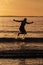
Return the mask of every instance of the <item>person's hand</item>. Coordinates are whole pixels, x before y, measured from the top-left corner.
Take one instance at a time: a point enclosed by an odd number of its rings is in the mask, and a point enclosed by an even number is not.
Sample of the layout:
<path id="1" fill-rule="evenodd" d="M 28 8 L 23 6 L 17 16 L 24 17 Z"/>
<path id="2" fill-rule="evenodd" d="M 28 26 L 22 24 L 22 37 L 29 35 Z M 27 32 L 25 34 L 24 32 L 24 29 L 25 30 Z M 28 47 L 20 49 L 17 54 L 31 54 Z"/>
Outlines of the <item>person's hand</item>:
<path id="1" fill-rule="evenodd" d="M 32 22 L 33 24 L 33 21 Z"/>
<path id="2" fill-rule="evenodd" d="M 12 20 L 15 21 L 15 19 Z"/>

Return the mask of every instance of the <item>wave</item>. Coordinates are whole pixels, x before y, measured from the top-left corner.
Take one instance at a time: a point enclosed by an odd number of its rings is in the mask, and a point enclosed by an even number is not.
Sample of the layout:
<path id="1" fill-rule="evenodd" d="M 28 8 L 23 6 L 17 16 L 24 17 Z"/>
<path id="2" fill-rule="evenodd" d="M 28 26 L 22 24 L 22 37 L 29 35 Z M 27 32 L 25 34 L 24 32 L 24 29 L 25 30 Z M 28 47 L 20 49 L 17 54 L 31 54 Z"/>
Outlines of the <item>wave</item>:
<path id="1" fill-rule="evenodd" d="M 6 43 L 4 42 L 11 42 L 9 43 L 14 42 L 26 42 L 37 43 L 43 43 L 43 38 L 37 38 L 33 37 L 35 38 L 31 37 L 32 38 L 27 37 L 23 39 L 21 38 L 0 38 L 0 42 Z"/>
<path id="2" fill-rule="evenodd" d="M 20 58 L 24 59 L 29 58 L 43 58 L 43 50 L 28 50 L 23 49 L 19 50 L 8 50 L 0 51 L 0 58 Z"/>
<path id="3" fill-rule="evenodd" d="M 9 33 L 20 32 L 18 31 L 6 31 L 2 30 L 2 32 L 0 29 L 0 33 Z M 43 31 L 27 31 L 27 33 L 43 33 Z"/>

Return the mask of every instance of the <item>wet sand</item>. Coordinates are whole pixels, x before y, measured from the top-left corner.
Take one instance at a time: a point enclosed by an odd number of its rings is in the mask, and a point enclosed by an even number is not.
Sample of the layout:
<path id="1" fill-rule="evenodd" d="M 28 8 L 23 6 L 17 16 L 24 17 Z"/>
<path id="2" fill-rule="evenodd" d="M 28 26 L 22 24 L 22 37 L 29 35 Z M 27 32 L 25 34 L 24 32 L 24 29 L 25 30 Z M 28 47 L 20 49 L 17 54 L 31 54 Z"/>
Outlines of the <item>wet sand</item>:
<path id="1" fill-rule="evenodd" d="M 33 58 L 29 59 L 0 59 L 0 65 L 43 65 L 43 59 L 42 58 L 38 58 L 34 59 Z"/>

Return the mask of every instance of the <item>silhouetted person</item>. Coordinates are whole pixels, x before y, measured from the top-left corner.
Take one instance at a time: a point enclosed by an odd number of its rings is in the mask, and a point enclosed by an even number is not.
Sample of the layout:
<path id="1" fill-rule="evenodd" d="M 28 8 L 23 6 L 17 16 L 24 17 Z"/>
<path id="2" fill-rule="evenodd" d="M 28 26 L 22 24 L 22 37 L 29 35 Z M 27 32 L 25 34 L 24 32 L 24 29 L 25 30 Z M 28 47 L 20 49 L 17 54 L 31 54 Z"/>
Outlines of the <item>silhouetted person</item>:
<path id="1" fill-rule="evenodd" d="M 27 34 L 26 30 L 25 29 L 25 25 L 28 24 L 32 24 L 34 22 L 27 22 L 27 18 L 24 18 L 24 20 L 19 20 L 21 21 L 13 19 L 13 21 L 20 22 L 21 22 L 20 29 L 19 27 L 20 32 L 18 34 L 19 37 L 19 34 Z"/>

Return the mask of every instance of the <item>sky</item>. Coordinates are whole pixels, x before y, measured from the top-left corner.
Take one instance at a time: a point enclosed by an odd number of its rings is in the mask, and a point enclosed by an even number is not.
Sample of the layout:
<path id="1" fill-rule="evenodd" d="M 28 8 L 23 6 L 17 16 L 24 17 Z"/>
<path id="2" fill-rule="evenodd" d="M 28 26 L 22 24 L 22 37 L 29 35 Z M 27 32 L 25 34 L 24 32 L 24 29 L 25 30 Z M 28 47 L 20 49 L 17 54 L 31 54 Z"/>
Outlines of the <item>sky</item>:
<path id="1" fill-rule="evenodd" d="M 0 16 L 9 16 L 7 15 L 12 16 L 43 16 L 43 0 L 0 0 Z"/>

